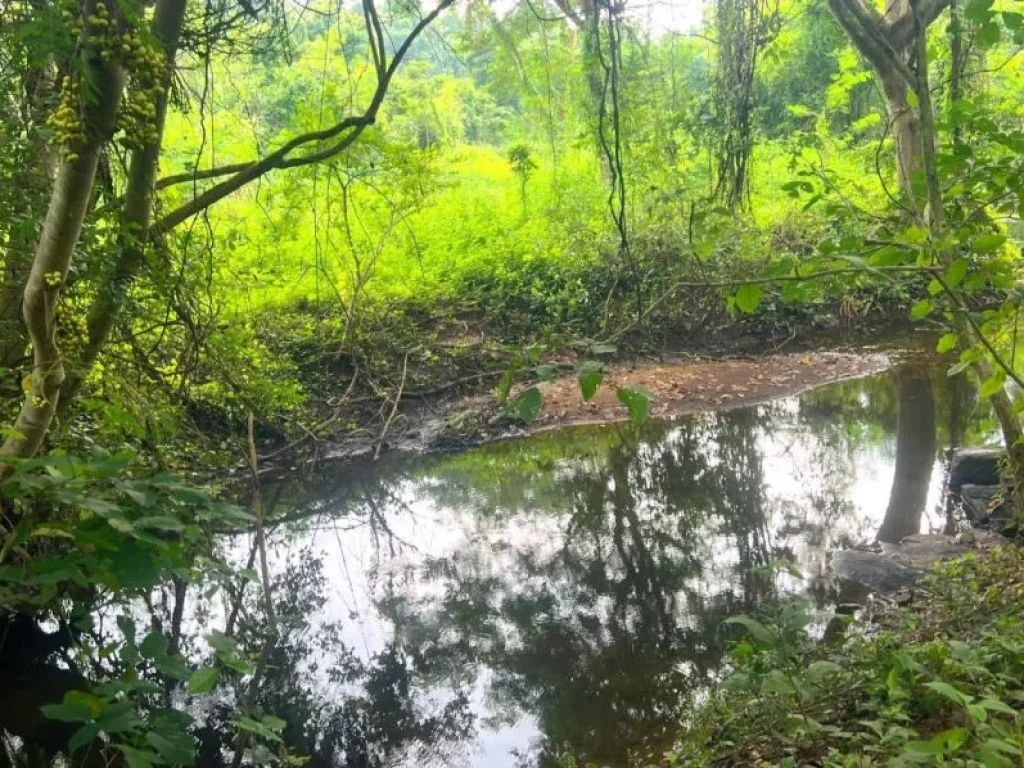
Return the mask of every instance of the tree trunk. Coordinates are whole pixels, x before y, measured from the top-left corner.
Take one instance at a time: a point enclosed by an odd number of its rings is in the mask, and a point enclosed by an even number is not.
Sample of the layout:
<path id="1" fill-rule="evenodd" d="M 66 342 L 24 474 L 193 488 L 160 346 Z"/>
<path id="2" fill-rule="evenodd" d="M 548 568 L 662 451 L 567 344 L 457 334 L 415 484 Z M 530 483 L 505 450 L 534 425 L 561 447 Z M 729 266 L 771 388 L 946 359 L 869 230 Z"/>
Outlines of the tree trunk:
<path id="1" fill-rule="evenodd" d="M 916 174 L 919 178 L 923 170 L 921 121 L 918 111 L 912 108 L 908 100 L 909 89 L 903 77 L 893 69 L 889 69 L 879 74 L 895 141 L 896 168 L 899 190 L 909 198 L 912 208 L 916 210 L 918 206 L 911 183 Z"/>
<path id="2" fill-rule="evenodd" d="M 876 538 L 881 542 L 898 543 L 906 536 L 919 532 L 921 519 L 926 503 L 936 449 L 936 421 L 931 382 L 926 370 L 916 368 L 899 372 L 898 389 L 899 396 L 895 471 L 888 505 Z"/>
<path id="3" fill-rule="evenodd" d="M 119 234 L 119 255 L 111 271 L 104 276 L 87 316 L 87 340 L 79 360 L 61 390 L 61 398 L 66 405 L 71 402 L 95 363 L 113 327 L 128 290 L 143 262 L 149 238 L 154 188 L 167 109 L 169 88 L 184 18 L 187 0 L 158 0 L 151 25 L 152 36 L 164 47 L 166 65 L 165 88 L 156 100 L 155 128 L 156 136 L 154 141 L 146 143 L 132 155 Z"/>
<path id="4" fill-rule="evenodd" d="M 24 293 L 23 314 L 33 353 L 32 372 L 24 401 L 10 434 L 0 449 L 0 457 L 31 457 L 39 450 L 53 418 L 65 374 L 62 356 L 56 342 L 56 321 L 60 292 L 81 233 L 102 148 L 112 135 L 125 78 L 120 65 L 102 60 L 87 23 L 81 39 L 82 57 L 81 66 L 90 95 L 79 109 L 82 120 L 83 137 L 60 164 Z M 85 0 L 83 18 L 89 18 L 105 0 Z M 118 4 L 111 2 L 106 7 L 110 18 L 119 18 Z M 5 464 L 0 471 L 9 471 Z"/>

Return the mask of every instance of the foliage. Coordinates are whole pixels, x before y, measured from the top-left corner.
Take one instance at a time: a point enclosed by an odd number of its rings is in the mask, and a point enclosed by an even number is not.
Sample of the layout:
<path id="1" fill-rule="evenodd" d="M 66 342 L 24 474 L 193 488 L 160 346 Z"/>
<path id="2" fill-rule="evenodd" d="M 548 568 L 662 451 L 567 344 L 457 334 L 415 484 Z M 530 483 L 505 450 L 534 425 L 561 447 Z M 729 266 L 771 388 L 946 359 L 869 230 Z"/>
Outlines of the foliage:
<path id="1" fill-rule="evenodd" d="M 818 640 L 816 618 L 803 602 L 788 603 L 764 617 L 740 616 L 729 621 L 743 629 L 731 652 L 732 673 L 688 723 L 670 760 L 671 764 L 776 765 L 814 764 L 833 766 L 965 764 L 991 766 L 1017 765 L 1024 748 L 1021 728 L 1024 706 L 1024 625 L 1018 608 L 1024 592 L 1024 555 L 1017 546 L 1007 545 L 972 553 L 937 567 L 923 582 L 912 607 L 885 611 L 871 627 L 852 627 L 847 638 Z M 848 616 L 832 619 L 846 624 Z"/>

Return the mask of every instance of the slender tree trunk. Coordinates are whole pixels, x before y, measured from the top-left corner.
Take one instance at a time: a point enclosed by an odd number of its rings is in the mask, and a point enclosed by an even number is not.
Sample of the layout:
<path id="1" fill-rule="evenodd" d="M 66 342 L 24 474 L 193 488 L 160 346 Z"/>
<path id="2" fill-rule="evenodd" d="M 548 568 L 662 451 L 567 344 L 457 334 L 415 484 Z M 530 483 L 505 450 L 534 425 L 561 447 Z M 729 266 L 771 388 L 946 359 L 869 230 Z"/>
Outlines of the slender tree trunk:
<path id="1" fill-rule="evenodd" d="M 146 248 L 149 238 L 154 188 L 168 103 L 169 86 L 184 19 L 187 0 L 158 0 L 151 25 L 152 36 L 164 47 L 167 77 L 163 80 L 164 90 L 157 98 L 155 119 L 156 137 L 154 141 L 145 143 L 131 158 L 119 238 L 119 255 L 112 269 L 102 281 L 87 316 L 87 340 L 81 356 L 62 388 L 61 398 L 66 405 L 71 402 L 95 363 L 113 327 L 131 284 L 144 261 Z"/>
<path id="2" fill-rule="evenodd" d="M 918 532 L 927 497 L 936 450 L 936 421 L 931 382 L 925 370 L 915 368 L 899 372 L 898 389 L 899 396 L 896 453 L 894 476 L 889 501 L 883 521 L 877 534 L 877 540 L 896 544 L 905 537 Z"/>
<path id="3" fill-rule="evenodd" d="M 40 447 L 53 418 L 65 374 L 62 356 L 56 342 L 56 319 L 60 294 L 85 218 L 102 149 L 113 133 L 125 77 L 120 65 L 102 60 L 96 41 L 91 38 L 87 23 L 81 39 L 82 57 L 81 64 L 89 95 L 80 109 L 83 137 L 60 163 L 45 220 L 25 288 L 23 314 L 33 353 L 32 371 L 24 402 L 10 433 L 0 450 L 1 457 L 32 457 Z M 83 18 L 90 17 L 101 3 L 106 5 L 109 18 L 119 18 L 118 4 L 102 0 L 85 0 Z"/>

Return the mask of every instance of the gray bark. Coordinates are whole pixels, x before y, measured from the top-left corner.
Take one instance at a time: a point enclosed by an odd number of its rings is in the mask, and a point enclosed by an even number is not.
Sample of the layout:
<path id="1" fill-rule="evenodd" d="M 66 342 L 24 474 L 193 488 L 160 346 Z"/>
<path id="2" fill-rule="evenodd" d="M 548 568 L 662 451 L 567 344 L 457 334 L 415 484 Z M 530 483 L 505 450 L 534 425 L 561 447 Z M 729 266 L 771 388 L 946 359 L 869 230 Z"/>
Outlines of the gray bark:
<path id="1" fill-rule="evenodd" d="M 1 457 L 31 457 L 38 451 L 51 424 L 65 375 L 64 362 L 56 341 L 56 321 L 60 292 L 81 233 L 92 190 L 101 151 L 113 133 L 124 81 L 124 73 L 118 65 L 101 59 L 94 40 L 89 39 L 88 24 L 81 40 L 82 68 L 90 93 L 90 99 L 82 107 L 84 138 L 74 149 L 75 159 L 62 159 L 58 169 L 47 212 L 24 292 L 23 315 L 33 355 L 30 383 L 12 431 L 0 449 Z M 103 0 L 85 0 L 83 17 L 91 15 Z M 119 18 L 117 4 L 111 1 L 107 6 L 110 18 Z M 6 464 L 0 471 L 9 471 Z"/>
<path id="2" fill-rule="evenodd" d="M 119 237 L 119 256 L 101 284 L 87 315 L 87 338 L 85 346 L 74 370 L 62 387 L 61 398 L 66 404 L 72 400 L 94 364 L 113 326 L 130 284 L 143 262 L 150 231 L 152 202 L 168 103 L 169 77 L 164 92 L 157 98 L 155 121 L 157 136 L 155 142 L 148 142 L 133 154 L 130 165 Z M 172 72 L 183 25 L 187 0 L 158 0 L 151 25 L 152 36 L 164 47 L 167 72 Z"/>

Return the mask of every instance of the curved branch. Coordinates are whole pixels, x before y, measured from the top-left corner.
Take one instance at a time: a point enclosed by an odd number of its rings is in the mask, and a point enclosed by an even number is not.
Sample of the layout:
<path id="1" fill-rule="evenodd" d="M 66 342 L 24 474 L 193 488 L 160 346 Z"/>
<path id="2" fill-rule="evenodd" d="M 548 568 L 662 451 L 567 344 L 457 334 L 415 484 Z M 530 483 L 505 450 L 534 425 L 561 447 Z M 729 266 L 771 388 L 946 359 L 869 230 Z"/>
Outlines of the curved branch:
<path id="1" fill-rule="evenodd" d="M 455 0 L 442 0 L 433 10 L 419 21 L 396 51 L 386 68 L 382 68 L 373 97 L 363 114 L 349 117 L 326 129 L 306 133 L 295 137 L 263 159 L 242 165 L 237 172 L 161 218 L 153 227 L 154 234 L 161 235 L 274 169 L 294 168 L 317 163 L 335 156 L 353 144 L 367 127 L 375 123 L 377 115 L 395 73 L 415 40 Z M 336 140 L 327 146 L 308 154 L 292 155 L 310 145 L 318 145 Z M 377 13 L 372 3 L 363 3 L 368 15 Z M 380 21 L 371 21 L 372 28 L 376 28 Z"/>

